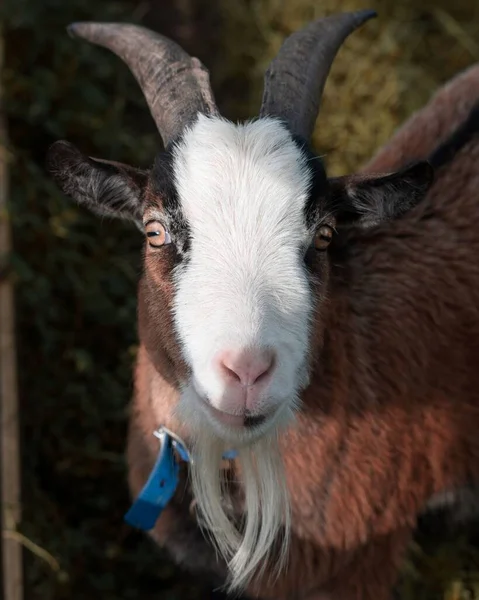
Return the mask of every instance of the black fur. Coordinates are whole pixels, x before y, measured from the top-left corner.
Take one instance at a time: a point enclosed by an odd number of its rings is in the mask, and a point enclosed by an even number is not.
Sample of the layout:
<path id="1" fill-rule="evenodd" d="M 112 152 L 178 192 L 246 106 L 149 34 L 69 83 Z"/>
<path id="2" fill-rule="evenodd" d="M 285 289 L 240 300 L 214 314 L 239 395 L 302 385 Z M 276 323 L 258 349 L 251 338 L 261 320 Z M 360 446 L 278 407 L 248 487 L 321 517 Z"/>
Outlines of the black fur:
<path id="1" fill-rule="evenodd" d="M 166 152 L 157 156 L 151 171 L 151 186 L 154 197 L 161 198 L 161 202 L 165 218 L 166 224 L 178 251 L 183 260 L 188 257 L 191 244 L 191 233 L 189 225 L 184 215 L 179 198 L 174 179 L 174 175 L 173 156 L 171 152 Z"/>
<path id="2" fill-rule="evenodd" d="M 85 156 L 73 145 L 65 141 L 59 141 L 52 145 L 47 155 L 47 168 L 63 192 L 98 215 L 128 219 L 134 221 L 143 231 L 143 214 L 149 206 L 160 207 L 164 215 L 165 224 L 171 236 L 179 256 L 183 259 L 187 258 L 190 245 L 190 230 L 182 211 L 174 181 L 172 152 L 165 152 L 158 155 L 151 171 L 140 170 L 121 163 L 96 159 Z"/>
<path id="3" fill-rule="evenodd" d="M 368 227 L 398 218 L 415 206 L 424 198 L 433 181 L 434 171 L 431 165 L 426 161 L 422 161 L 394 173 L 382 176 L 349 176 L 330 179 L 331 189 L 331 209 L 337 220 L 338 226 L 351 225 L 357 225 L 361 227 Z"/>
<path id="4" fill-rule="evenodd" d="M 324 214 L 325 206 L 329 192 L 329 187 L 325 169 L 322 159 L 314 153 L 308 144 L 301 138 L 294 136 L 293 138 L 298 148 L 302 151 L 306 158 L 312 175 L 312 180 L 308 198 L 303 209 L 306 223 L 308 228 L 312 229 L 316 227 L 322 214 Z"/>
<path id="5" fill-rule="evenodd" d="M 354 224 L 365 227 L 400 217 L 418 203 L 425 195 L 433 180 L 434 171 L 429 161 L 418 162 L 392 174 L 377 177 L 373 176 L 365 177 L 348 176 L 328 179 L 321 158 L 315 155 L 305 141 L 294 137 L 295 142 L 307 157 L 312 173 L 312 184 L 309 197 L 304 208 L 305 219 L 308 227 L 313 228 L 317 226 L 322 216 L 329 214 L 333 216 L 339 225 Z"/>
<path id="6" fill-rule="evenodd" d="M 142 217 L 142 199 L 148 176 L 148 172 L 124 164 L 90 158 L 82 154 L 75 146 L 65 141 L 59 141 L 51 146 L 47 155 L 47 167 L 62 191 L 80 204 L 84 205 L 98 215 L 117 217 L 132 220 L 140 224 Z"/>
<path id="7" fill-rule="evenodd" d="M 433 167 L 437 169 L 442 167 L 453 160 L 457 153 L 479 133 L 479 102 L 477 102 L 472 109 L 467 119 L 454 131 L 452 135 L 431 154 L 429 160 Z"/>

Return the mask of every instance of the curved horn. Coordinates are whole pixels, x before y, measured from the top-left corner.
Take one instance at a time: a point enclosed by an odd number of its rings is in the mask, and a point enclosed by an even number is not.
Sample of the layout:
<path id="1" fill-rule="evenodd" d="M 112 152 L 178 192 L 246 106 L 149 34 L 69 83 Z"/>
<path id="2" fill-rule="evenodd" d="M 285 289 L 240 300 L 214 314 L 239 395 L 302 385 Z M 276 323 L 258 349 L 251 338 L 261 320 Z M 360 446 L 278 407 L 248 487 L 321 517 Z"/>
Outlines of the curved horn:
<path id="1" fill-rule="evenodd" d="M 292 133 L 308 140 L 312 133 L 319 110 L 320 102 L 325 83 L 333 61 L 341 45 L 348 36 L 363 23 L 376 15 L 375 10 L 364 10 L 356 12 L 333 15 L 313 22 L 303 29 L 290 35 L 283 43 L 276 58 L 272 61 L 265 75 L 265 82 L 260 116 L 272 116 L 281 118 L 286 122 Z"/>
<path id="2" fill-rule="evenodd" d="M 184 128 L 195 119 L 199 112 L 208 115 L 218 114 L 210 84 L 208 71 L 197 58 L 192 58 L 177 44 L 169 39 L 143 27 L 129 24 L 113 23 L 78 22 L 70 25 L 67 30 L 71 35 L 80 37 L 111 50 L 127 64 L 140 85 L 165 146 L 179 136 Z"/>

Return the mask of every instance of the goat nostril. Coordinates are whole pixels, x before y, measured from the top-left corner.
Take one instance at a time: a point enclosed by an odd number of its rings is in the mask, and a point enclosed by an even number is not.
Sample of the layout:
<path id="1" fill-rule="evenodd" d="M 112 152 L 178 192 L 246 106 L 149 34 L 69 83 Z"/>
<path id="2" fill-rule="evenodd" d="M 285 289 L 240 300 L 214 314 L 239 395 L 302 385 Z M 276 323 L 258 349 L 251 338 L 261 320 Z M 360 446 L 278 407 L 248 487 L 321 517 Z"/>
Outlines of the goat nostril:
<path id="1" fill-rule="evenodd" d="M 244 386 L 252 386 L 265 381 L 271 374 L 273 370 L 275 361 L 273 352 L 268 350 L 249 350 L 238 353 L 226 351 L 222 353 L 218 358 L 219 366 L 224 375 L 230 380 L 237 382 Z"/>
<path id="2" fill-rule="evenodd" d="M 254 381 L 252 381 L 252 384 L 256 384 L 268 378 L 272 370 L 273 363 L 272 359 L 269 363 L 261 373 L 259 373 Z"/>
<path id="3" fill-rule="evenodd" d="M 241 378 L 232 368 L 228 367 L 225 363 L 221 363 L 221 366 L 227 376 L 228 377 L 232 379 L 241 383 Z"/>

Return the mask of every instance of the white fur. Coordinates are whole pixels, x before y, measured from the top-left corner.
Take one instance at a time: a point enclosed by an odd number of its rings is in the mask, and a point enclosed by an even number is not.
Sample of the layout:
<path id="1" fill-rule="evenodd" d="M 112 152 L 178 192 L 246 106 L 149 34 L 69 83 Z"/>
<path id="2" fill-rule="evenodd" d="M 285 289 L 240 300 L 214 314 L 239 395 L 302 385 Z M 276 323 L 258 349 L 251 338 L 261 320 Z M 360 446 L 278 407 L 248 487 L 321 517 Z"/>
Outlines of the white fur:
<path id="1" fill-rule="evenodd" d="M 189 261 L 175 272 L 175 323 L 185 358 L 192 371 L 191 380 L 185 384 L 179 408 L 181 414 L 196 434 L 196 460 L 192 468 L 193 489 L 205 522 L 212 531 L 220 550 L 230 561 L 233 588 L 245 584 L 263 561 L 279 530 L 286 525 L 283 550 L 286 546 L 289 517 L 286 488 L 277 441 L 278 427 L 292 418 L 299 392 L 306 384 L 306 365 L 313 303 L 303 262 L 304 251 L 312 239 L 305 222 L 304 207 L 311 183 L 311 175 L 306 158 L 284 126 L 274 119 L 263 119 L 240 125 L 221 119 L 201 116 L 174 151 L 174 173 L 182 210 L 191 230 L 192 240 Z M 261 400 L 261 411 L 276 409 L 275 417 L 250 434 L 217 424 L 206 409 L 205 399 L 216 407 L 226 385 L 213 366 L 213 359 L 217 352 L 226 349 L 240 350 L 250 346 L 273 347 L 277 357 L 276 368 Z M 245 499 L 246 524 L 242 537 L 228 520 L 221 503 L 222 490 L 219 474 L 221 452 L 232 443 L 239 448 Z"/>
<path id="2" fill-rule="evenodd" d="M 245 491 L 244 504 L 242 508 L 245 520 L 240 532 L 231 521 L 225 510 L 225 506 L 235 504 L 230 502 L 220 466 L 222 455 L 228 445 L 209 428 L 204 413 L 195 411 L 194 403 L 186 401 L 180 405 L 179 416 L 193 424 L 193 440 L 192 454 L 195 458 L 190 466 L 192 487 L 206 535 L 210 536 L 229 565 L 230 574 L 229 587 L 231 591 L 244 588 L 253 576 L 262 574 L 271 545 L 279 538 L 280 546 L 270 576 L 274 578 L 285 565 L 289 543 L 290 525 L 290 511 L 282 461 L 278 446 L 279 436 L 283 428 L 293 417 L 287 410 L 275 427 L 250 443 L 238 445 L 238 461 L 241 466 L 241 478 Z"/>

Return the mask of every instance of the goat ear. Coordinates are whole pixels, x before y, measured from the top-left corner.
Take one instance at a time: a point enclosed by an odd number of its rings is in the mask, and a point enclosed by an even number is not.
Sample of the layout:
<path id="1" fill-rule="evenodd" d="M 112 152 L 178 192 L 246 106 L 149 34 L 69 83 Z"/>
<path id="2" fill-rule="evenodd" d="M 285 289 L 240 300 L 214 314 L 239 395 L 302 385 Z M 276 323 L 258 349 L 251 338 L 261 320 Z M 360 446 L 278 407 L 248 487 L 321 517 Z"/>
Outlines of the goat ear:
<path id="1" fill-rule="evenodd" d="M 397 172 L 383 176 L 355 175 L 330 179 L 332 198 L 336 211 L 338 225 L 358 225 L 362 227 L 369 227 L 385 221 L 393 220 L 401 216 L 418 204 L 425 196 L 433 181 L 435 171 L 427 161 L 416 163 Z"/>
<path id="2" fill-rule="evenodd" d="M 62 191 L 77 202 L 87 207 L 95 213 L 102 216 L 109 216 L 132 220 L 141 224 L 142 215 L 141 208 L 143 191 L 147 183 L 148 173 L 121 163 L 88 157 L 83 154 L 73 145 L 65 141 L 58 141 L 51 146 L 47 154 L 47 169 Z"/>

